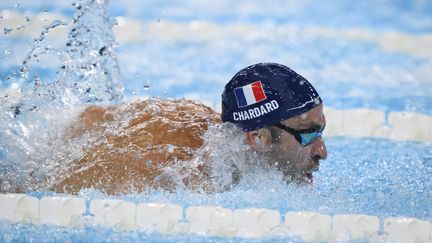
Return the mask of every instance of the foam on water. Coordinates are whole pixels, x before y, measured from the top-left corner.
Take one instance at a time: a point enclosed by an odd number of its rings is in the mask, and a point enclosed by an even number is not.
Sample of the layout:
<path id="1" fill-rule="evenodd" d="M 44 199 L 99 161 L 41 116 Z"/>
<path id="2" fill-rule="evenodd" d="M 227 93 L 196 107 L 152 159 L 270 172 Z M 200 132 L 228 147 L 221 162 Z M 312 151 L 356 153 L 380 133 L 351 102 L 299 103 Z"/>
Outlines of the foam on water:
<path id="1" fill-rule="evenodd" d="M 134 195 L 126 195 L 122 198 L 136 202 L 172 202 L 186 207 L 193 205 L 218 205 L 228 208 L 239 208 L 258 207 L 274 209 L 282 211 L 315 211 L 331 215 L 339 213 L 368 214 L 380 216 L 394 216 L 401 215 L 426 219 L 430 219 L 432 215 L 429 205 L 432 195 L 429 189 L 432 169 L 430 164 L 431 152 L 431 146 L 427 144 L 411 142 L 390 142 L 378 139 L 363 139 L 329 138 L 327 142 L 329 152 L 329 158 L 321 163 L 321 169 L 314 174 L 314 187 L 291 185 L 287 185 L 282 176 L 277 170 L 251 170 L 237 186 L 228 191 L 208 195 L 181 190 L 177 193 L 166 193 L 153 191 L 148 194 Z M 385 159 L 376 159 L 376 155 L 385 155 Z M 251 163 L 246 160 L 241 163 Z M 247 167 L 255 169 L 251 166 Z"/>

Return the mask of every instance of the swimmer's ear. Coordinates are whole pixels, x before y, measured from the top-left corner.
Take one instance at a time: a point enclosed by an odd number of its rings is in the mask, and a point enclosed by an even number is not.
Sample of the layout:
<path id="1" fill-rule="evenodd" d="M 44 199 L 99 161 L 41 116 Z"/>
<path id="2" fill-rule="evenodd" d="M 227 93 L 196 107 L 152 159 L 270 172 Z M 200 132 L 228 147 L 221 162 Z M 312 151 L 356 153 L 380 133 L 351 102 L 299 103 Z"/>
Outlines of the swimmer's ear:
<path id="1" fill-rule="evenodd" d="M 251 147 L 253 149 L 260 152 L 265 152 L 269 151 L 271 142 L 271 135 L 270 131 L 266 128 L 260 128 L 262 129 L 246 132 L 245 135 L 246 141 Z"/>

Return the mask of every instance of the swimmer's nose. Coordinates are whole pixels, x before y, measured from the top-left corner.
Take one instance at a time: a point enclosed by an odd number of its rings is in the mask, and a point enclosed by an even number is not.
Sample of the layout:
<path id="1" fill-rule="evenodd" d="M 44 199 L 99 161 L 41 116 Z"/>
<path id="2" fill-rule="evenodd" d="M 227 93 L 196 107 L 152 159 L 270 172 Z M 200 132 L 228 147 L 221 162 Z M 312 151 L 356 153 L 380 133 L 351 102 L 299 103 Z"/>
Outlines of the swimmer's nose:
<path id="1" fill-rule="evenodd" d="M 313 157 L 318 157 L 321 159 L 325 160 L 327 157 L 327 151 L 325 143 L 322 137 L 320 137 L 316 139 L 312 145 L 313 146 L 311 151 Z"/>

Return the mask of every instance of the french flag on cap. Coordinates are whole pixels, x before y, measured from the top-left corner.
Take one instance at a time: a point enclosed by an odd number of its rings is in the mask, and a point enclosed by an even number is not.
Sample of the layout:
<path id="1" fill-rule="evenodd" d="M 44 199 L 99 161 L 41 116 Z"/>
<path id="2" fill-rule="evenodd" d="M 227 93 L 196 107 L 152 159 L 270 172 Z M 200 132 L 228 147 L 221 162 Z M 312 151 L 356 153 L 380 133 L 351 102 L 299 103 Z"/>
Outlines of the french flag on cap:
<path id="1" fill-rule="evenodd" d="M 239 108 L 251 105 L 264 100 L 267 98 L 265 94 L 262 86 L 261 81 L 256 81 L 256 82 L 240 87 L 234 89 L 234 91 L 237 102 Z"/>

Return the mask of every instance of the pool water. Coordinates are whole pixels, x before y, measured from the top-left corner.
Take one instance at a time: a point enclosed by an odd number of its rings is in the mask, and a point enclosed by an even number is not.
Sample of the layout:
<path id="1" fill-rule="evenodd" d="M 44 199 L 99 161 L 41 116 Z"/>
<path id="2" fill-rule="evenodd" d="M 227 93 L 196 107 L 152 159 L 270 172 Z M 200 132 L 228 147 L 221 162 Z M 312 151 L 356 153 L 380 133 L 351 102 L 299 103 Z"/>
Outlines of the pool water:
<path id="1" fill-rule="evenodd" d="M 81 25 L 101 28 L 81 38 L 94 38 L 95 46 L 102 43 L 111 48 L 103 60 L 97 60 L 111 71 L 100 80 L 103 70 L 97 69 L 82 74 L 77 66 L 72 65 L 62 68 L 64 63 L 78 60 L 84 63 L 95 61 L 86 55 L 80 56 L 65 44 L 73 38 L 62 32 L 70 31 L 72 20 L 81 10 L 68 1 L 24 2 L 7 0 L 0 3 L 2 33 L 0 37 L 0 90 L 21 89 L 25 99 L 19 117 L 5 116 L 0 119 L 0 175 L 3 179 L 11 175 L 17 176 L 11 183 L 20 183 L 34 170 L 42 176 L 56 166 L 67 160 L 64 150 L 46 149 L 44 143 L 38 143 L 37 139 L 58 135 L 42 125 L 47 122 L 57 129 L 65 122 L 52 112 L 59 108 L 57 101 L 28 95 L 40 82 L 44 94 L 56 93 L 52 97 L 68 97 L 57 80 L 65 80 L 62 84 L 72 88 L 75 81 L 82 91 L 87 86 L 93 88 L 92 92 L 75 99 L 60 99 L 62 105 L 70 108 L 100 102 L 93 97 L 101 97 L 106 102 L 130 101 L 151 96 L 167 98 L 188 98 L 197 99 L 219 111 L 220 95 L 226 82 L 240 69 L 253 63 L 267 61 L 280 62 L 292 68 L 304 76 L 316 87 L 326 106 L 339 109 L 366 108 L 387 112 L 406 111 L 432 115 L 432 3 L 428 1 L 372 1 L 350 2 L 335 0 L 330 2 L 314 1 L 291 2 L 271 0 L 264 5 L 259 1 L 188 1 L 113 1 L 99 5 L 101 9 L 87 10 L 95 14 Z M 250 207 L 275 209 L 281 212 L 294 211 L 313 211 L 331 215 L 357 213 L 373 215 L 380 217 L 401 216 L 432 220 L 432 146 L 431 142 L 399 141 L 371 138 L 352 138 L 340 136 L 325 138 L 329 156 L 314 175 L 314 187 L 286 185 L 277 171 L 261 171 L 245 176 L 238 186 L 228 192 L 204 194 L 179 189 L 174 193 L 160 191 L 114 196 L 107 196 L 95 190 L 82 190 L 79 196 L 89 200 L 99 198 L 116 198 L 137 203 L 146 202 L 173 203 L 186 207 L 200 205 L 216 205 L 233 209 Z M 15 225 L 0 221 L 0 241 L 166 241 L 227 241 L 222 238 L 185 235 L 166 236 L 141 232 L 122 232 L 101 227 L 87 226 L 83 229 L 67 229 L 51 226 Z M 40 43 L 34 40 L 42 31 L 42 25 L 53 24 L 52 20 L 62 20 Z M 27 63 L 28 72 L 20 72 L 20 67 L 33 47 L 40 45 L 38 56 Z M 11 115 L 10 98 L 2 97 L 1 111 Z M 39 197 L 57 194 L 47 190 L 39 191 L 29 190 L 28 195 Z M 117 24 L 111 33 L 111 23 L 103 20 L 105 10 L 112 19 L 116 18 Z M 99 96 L 106 89 L 110 89 L 110 94 L 121 94 L 112 100 L 107 96 Z M 7 20 L 16 15 L 21 27 Z M 44 111 L 37 114 L 31 110 L 34 104 Z M 77 50 L 91 50 L 93 46 L 89 45 Z M 286 241 L 288 238 L 271 238 L 277 241 Z M 93 6 L 84 0 L 81 6 Z M 25 133 L 26 129 L 33 132 L 33 137 Z M 20 124 L 10 123 L 17 119 Z"/>
<path id="2" fill-rule="evenodd" d="M 108 197 L 96 191 L 90 190 L 82 191 L 79 196 L 88 200 L 100 198 L 115 198 L 137 203 L 153 202 L 178 204 L 185 208 L 189 206 L 206 205 L 214 205 L 232 209 L 252 207 L 274 209 L 281 212 L 296 211 L 313 211 L 331 215 L 340 214 L 364 214 L 373 215 L 383 218 L 391 216 L 399 216 L 412 217 L 428 220 L 432 218 L 430 204 L 432 197 L 430 186 L 432 171 L 431 161 L 432 155 L 431 145 L 417 142 L 391 142 L 386 140 L 372 139 L 352 139 L 339 137 L 326 139 L 329 152 L 329 158 L 321 164 L 321 169 L 314 174 L 314 184 L 313 188 L 307 187 L 288 186 L 271 173 L 257 175 L 254 180 L 243 181 L 239 186 L 230 191 L 221 193 L 203 194 L 180 190 L 175 193 L 155 191 L 149 193 L 132 194 Z M 7 222 L 0 223 L 1 241 L 36 241 L 47 242 L 62 241 L 85 242 L 90 240 L 95 242 L 110 241 L 120 242 L 127 241 L 151 241 L 155 242 L 182 241 L 207 241 L 211 242 L 228 241 L 240 242 L 250 240 L 238 238 L 205 237 L 194 235 L 172 235 L 148 234 L 142 231 L 123 231 L 97 226 L 87 226 L 81 229 L 68 229 L 60 227 L 17 224 L 13 225 Z M 277 236 L 262 238 L 261 241 L 301 241 L 294 238 Z M 39 197 L 56 194 L 48 192 L 35 192 L 27 194 Z M 377 160 L 377 155 L 383 159 Z"/>

